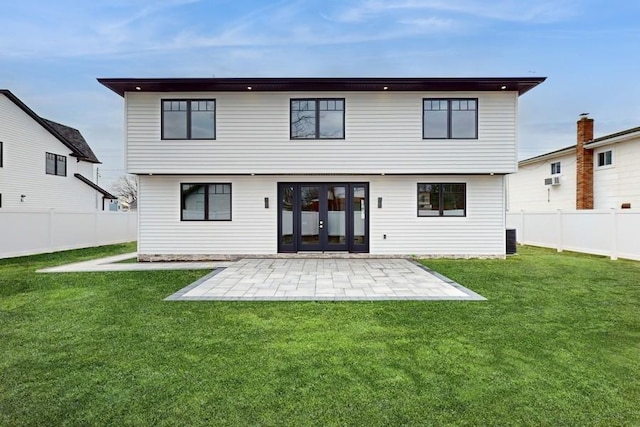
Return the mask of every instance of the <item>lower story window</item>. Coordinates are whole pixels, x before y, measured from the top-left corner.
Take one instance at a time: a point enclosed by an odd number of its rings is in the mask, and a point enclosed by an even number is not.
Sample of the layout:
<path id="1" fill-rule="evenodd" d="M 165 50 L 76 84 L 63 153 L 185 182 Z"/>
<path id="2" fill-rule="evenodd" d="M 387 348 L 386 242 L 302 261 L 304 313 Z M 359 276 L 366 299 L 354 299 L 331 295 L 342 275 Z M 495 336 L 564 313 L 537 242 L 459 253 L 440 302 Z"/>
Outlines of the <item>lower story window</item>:
<path id="1" fill-rule="evenodd" d="M 440 217 L 445 216 L 462 217 L 466 216 L 466 183 L 418 183 L 417 201 L 418 203 L 418 217 Z"/>
<path id="2" fill-rule="evenodd" d="M 231 220 L 231 183 L 190 183 L 188 184 L 181 184 L 181 221 L 227 221 Z"/>

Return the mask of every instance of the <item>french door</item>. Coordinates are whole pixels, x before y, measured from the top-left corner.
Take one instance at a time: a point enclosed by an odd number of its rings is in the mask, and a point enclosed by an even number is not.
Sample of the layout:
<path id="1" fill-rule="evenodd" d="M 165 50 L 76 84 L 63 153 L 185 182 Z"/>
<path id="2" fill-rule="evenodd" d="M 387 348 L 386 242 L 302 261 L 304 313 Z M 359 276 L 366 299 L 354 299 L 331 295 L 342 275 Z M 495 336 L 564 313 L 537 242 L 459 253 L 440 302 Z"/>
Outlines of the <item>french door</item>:
<path id="1" fill-rule="evenodd" d="M 278 252 L 319 251 L 334 251 L 367 252 L 369 248 L 368 229 L 368 183 L 278 183 Z"/>

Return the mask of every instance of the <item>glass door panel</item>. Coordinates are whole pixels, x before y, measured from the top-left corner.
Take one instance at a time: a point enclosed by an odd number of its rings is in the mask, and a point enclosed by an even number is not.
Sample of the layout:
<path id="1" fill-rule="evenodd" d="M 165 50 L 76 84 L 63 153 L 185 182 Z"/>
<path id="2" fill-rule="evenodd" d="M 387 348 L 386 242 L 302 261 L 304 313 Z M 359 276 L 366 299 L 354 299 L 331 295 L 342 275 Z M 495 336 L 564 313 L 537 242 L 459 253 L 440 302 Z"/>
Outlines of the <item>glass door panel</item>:
<path id="1" fill-rule="evenodd" d="M 353 245 L 362 245 L 366 244 L 366 222 L 367 210 L 366 189 L 364 185 L 353 185 L 352 187 L 353 225 Z"/>
<path id="2" fill-rule="evenodd" d="M 346 215 L 346 186 L 335 186 L 331 185 L 327 187 L 327 240 L 328 244 L 338 244 L 342 245 L 346 243 L 347 218 Z"/>
<path id="3" fill-rule="evenodd" d="M 294 217 L 293 219 L 294 212 L 294 187 L 290 186 L 284 186 L 281 191 L 281 236 L 282 240 L 281 241 L 283 245 L 292 245 L 294 242 Z"/>
<path id="4" fill-rule="evenodd" d="M 299 232 L 300 236 L 300 242 L 302 246 L 311 247 L 316 247 L 320 248 L 320 233 L 321 227 L 324 228 L 324 224 L 320 222 L 320 186 L 310 185 L 300 186 L 300 228 Z"/>

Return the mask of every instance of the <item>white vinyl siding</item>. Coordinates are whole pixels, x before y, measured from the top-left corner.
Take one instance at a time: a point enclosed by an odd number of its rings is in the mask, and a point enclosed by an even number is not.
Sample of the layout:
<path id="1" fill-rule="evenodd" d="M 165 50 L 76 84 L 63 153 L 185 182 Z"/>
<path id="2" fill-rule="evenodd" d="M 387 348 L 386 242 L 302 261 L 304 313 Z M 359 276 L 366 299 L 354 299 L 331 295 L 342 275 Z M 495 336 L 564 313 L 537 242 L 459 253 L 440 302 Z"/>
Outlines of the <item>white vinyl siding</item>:
<path id="1" fill-rule="evenodd" d="M 186 255 L 277 254 L 277 182 L 369 182 L 370 254 L 407 255 L 505 256 L 504 195 L 503 176 L 378 176 L 212 176 L 196 175 L 192 176 L 140 176 L 139 213 L 139 253 L 145 255 Z M 180 221 L 180 186 L 181 182 L 229 182 L 232 186 L 233 221 L 212 222 L 208 221 Z M 466 182 L 466 217 L 452 217 L 432 218 L 416 216 L 417 182 Z M 382 208 L 377 207 L 378 196 L 383 198 Z M 269 197 L 269 208 L 265 208 L 264 197 Z"/>
<path id="2" fill-rule="evenodd" d="M 554 211 L 558 209 L 568 210 L 576 208 L 576 164 L 575 153 L 562 155 L 521 166 L 516 174 L 508 175 L 507 180 L 508 184 L 507 207 L 509 211 L 529 210 L 538 211 Z M 551 172 L 551 163 L 561 162 L 561 174 L 553 176 L 560 179 L 561 185 L 545 185 L 545 179 L 552 177 Z"/>
<path id="3" fill-rule="evenodd" d="M 508 173 L 516 170 L 516 92 L 455 92 L 455 98 L 478 98 L 478 139 L 423 139 L 423 98 L 452 98 L 452 92 L 254 92 L 248 93 L 228 92 L 126 93 L 127 170 L 131 173 L 178 174 L 206 174 L 214 171 L 219 174 L 254 173 L 329 173 L 390 174 Z M 313 98 L 345 98 L 345 140 L 290 140 L 290 99 Z M 216 141 L 161 140 L 161 99 L 216 99 Z"/>
<path id="4" fill-rule="evenodd" d="M 615 208 L 620 208 L 623 203 L 630 203 L 632 209 L 640 209 L 640 167 L 640 138 L 630 139 L 594 150 L 594 161 L 597 166 L 597 153 L 612 150 L 613 161 L 612 165 L 599 168 L 594 166 L 594 209 Z"/>
<path id="5" fill-rule="evenodd" d="M 50 208 L 82 211 L 95 210 L 101 200 L 97 200 L 97 192 L 75 177 L 74 173 L 79 173 L 89 179 L 94 179 L 94 165 L 84 161 L 77 162 L 75 157 L 70 156 L 71 150 L 5 96 L 0 93 L 0 139 L 3 143 L 3 166 L 0 170 L 0 191 L 3 208 L 37 209 L 41 210 Z M 46 152 L 66 156 L 66 176 L 47 175 L 46 170 Z M 21 203 L 21 195 L 25 195 Z"/>

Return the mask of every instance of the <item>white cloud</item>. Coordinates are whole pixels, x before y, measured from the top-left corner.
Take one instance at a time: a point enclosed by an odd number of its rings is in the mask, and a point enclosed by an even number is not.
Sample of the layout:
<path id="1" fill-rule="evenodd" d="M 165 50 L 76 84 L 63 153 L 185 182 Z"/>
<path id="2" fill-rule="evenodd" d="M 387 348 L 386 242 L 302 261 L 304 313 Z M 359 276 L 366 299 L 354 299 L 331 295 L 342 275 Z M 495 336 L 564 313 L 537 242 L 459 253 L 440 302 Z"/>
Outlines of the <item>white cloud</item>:
<path id="1" fill-rule="evenodd" d="M 481 18 L 505 21 L 543 23 L 559 21 L 563 20 L 574 15 L 578 9 L 575 4 L 575 0 L 540 0 L 536 2 L 524 2 L 520 0 L 493 0 L 489 2 L 484 0 L 363 0 L 358 5 L 343 10 L 333 17 L 336 21 L 352 23 L 361 22 L 394 13 L 416 13 L 420 11 L 426 11 L 436 14 L 451 13 Z"/>

